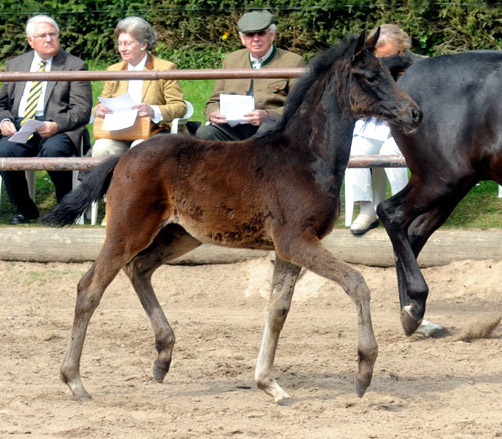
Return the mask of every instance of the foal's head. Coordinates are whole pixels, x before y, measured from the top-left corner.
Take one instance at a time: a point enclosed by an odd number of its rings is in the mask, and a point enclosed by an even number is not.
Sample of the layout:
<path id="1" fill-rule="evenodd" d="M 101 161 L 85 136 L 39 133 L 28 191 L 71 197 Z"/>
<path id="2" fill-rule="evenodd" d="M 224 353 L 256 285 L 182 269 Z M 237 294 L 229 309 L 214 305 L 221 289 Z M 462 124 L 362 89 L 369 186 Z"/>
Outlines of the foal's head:
<path id="1" fill-rule="evenodd" d="M 422 113 L 419 107 L 407 93 L 397 86 L 388 69 L 381 60 L 374 55 L 375 47 L 381 32 L 377 31 L 369 40 L 365 42 L 365 31 L 360 35 L 354 48 L 353 54 L 350 60 L 350 71 L 348 87 L 351 112 L 358 118 L 373 116 L 386 120 L 401 127 L 406 131 L 411 131 L 421 123 Z"/>

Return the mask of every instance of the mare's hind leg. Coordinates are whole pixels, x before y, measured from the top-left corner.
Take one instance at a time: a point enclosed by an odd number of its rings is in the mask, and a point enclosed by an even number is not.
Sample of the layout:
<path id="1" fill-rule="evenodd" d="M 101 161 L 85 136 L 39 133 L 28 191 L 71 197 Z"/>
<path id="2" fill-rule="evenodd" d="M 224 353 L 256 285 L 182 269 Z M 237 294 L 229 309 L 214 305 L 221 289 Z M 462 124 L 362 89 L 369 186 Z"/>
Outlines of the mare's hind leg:
<path id="1" fill-rule="evenodd" d="M 276 251 L 279 256 L 297 265 L 302 266 L 319 275 L 338 283 L 354 302 L 356 308 L 358 323 L 358 354 L 359 366 L 355 381 L 355 389 L 358 396 L 362 397 L 371 382 L 374 366 L 378 353 L 378 347 L 373 333 L 370 308 L 370 292 L 362 275 L 325 249 L 317 237 L 304 238 L 300 240 L 291 240 L 291 236 L 276 240 Z M 283 245 L 277 246 L 278 240 Z"/>
<path id="2" fill-rule="evenodd" d="M 255 372 L 255 379 L 258 387 L 274 398 L 275 402 L 279 404 L 285 404 L 290 400 L 290 396 L 280 387 L 273 376 L 273 365 L 279 337 L 289 311 L 294 290 L 295 285 L 302 267 L 284 261 L 279 256 L 275 257 L 274 270 L 271 293 L 269 299 L 266 322 L 256 367 Z"/>
<path id="3" fill-rule="evenodd" d="M 151 278 L 155 270 L 163 264 L 177 258 L 199 246 L 200 242 L 189 235 L 182 227 L 175 225 L 168 225 L 159 233 L 151 245 L 137 255 L 123 269 L 128 276 L 150 320 L 155 339 L 155 346 L 158 352 L 158 356 L 153 367 L 153 375 L 157 382 L 162 382 L 169 369 L 175 340 L 174 334 L 157 299 L 151 283 Z"/>
<path id="4" fill-rule="evenodd" d="M 417 261 L 417 257 L 425 244 L 434 231 L 442 225 L 465 194 L 473 186 L 464 181 L 461 189 L 446 185 L 440 187 L 444 192 L 419 189 L 425 186 L 413 178 L 406 189 L 380 204 L 377 209 L 379 217 L 383 222 L 393 246 L 394 251 L 401 309 L 401 323 L 406 335 L 411 335 L 421 326 L 420 332 L 429 336 L 445 336 L 444 327 L 423 321 L 428 293 L 428 287 Z"/>

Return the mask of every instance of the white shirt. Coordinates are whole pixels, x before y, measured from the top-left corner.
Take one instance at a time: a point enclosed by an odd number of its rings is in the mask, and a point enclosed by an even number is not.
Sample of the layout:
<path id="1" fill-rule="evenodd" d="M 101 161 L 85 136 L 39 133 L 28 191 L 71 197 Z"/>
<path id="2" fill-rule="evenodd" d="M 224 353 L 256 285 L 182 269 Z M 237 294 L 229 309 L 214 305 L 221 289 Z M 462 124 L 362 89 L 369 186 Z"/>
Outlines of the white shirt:
<path id="1" fill-rule="evenodd" d="M 273 50 L 273 45 L 271 45 L 271 46 L 265 55 L 259 59 L 254 58 L 250 52 L 250 59 L 253 69 L 260 69 L 262 64 L 269 58 Z"/>
<path id="2" fill-rule="evenodd" d="M 379 119 L 375 117 L 369 117 L 369 118 L 357 120 L 354 128 L 353 135 L 383 141 L 387 140 L 391 136 L 389 124 L 384 120 Z"/>
<path id="3" fill-rule="evenodd" d="M 142 103 L 142 96 L 143 80 L 128 80 L 128 92 L 135 103 L 138 104 Z M 145 56 L 138 64 L 134 66 L 128 63 L 128 71 L 143 71 L 145 68 L 147 60 L 147 53 Z M 163 119 L 162 115 L 158 106 L 159 105 L 150 105 L 154 111 L 154 118 L 152 118 L 152 122 L 159 124 Z"/>
<path id="4" fill-rule="evenodd" d="M 18 115 L 20 118 L 24 117 L 28 96 L 31 89 L 32 84 L 33 80 L 26 83 L 22 98 L 21 98 Z M 42 91 L 38 102 L 35 117 L 42 117 L 44 113 L 44 109 L 45 95 L 47 85 L 47 81 L 44 81 L 42 87 Z M 37 72 L 39 68 L 40 63 L 42 60 L 36 51 L 29 72 Z M 46 59 L 45 72 L 50 72 L 53 58 L 51 58 L 47 60 Z"/>

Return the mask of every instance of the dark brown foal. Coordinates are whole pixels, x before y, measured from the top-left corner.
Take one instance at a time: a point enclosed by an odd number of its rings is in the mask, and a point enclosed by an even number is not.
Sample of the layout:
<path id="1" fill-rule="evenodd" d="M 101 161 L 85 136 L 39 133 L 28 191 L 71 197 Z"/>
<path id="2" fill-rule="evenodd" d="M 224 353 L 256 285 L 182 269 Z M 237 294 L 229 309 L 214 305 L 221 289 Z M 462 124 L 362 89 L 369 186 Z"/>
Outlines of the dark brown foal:
<path id="1" fill-rule="evenodd" d="M 319 55 L 290 96 L 282 118 L 267 133 L 242 142 L 212 142 L 181 136 L 157 136 L 130 150 L 119 161 L 112 159 L 97 167 L 80 186 L 65 199 L 46 220 L 53 224 L 67 224 L 105 191 L 112 175 L 107 194 L 107 237 L 98 258 L 79 284 L 74 324 L 61 375 L 79 401 L 90 397 L 80 379 L 79 363 L 87 325 L 105 290 L 121 268 L 127 273 L 151 321 L 158 355 L 154 368 L 154 376 L 161 383 L 169 369 L 175 337 L 153 291 L 151 277 L 156 268 L 193 249 L 203 242 L 232 247 L 276 250 L 273 283 L 263 337 L 255 372 L 256 384 L 278 403 L 286 403 L 291 399 L 273 377 L 273 365 L 279 337 L 289 311 L 294 289 L 301 267 L 339 283 L 355 304 L 359 329 L 358 351 L 359 369 L 355 379 L 356 392 L 361 397 L 370 384 L 378 349 L 373 332 L 370 311 L 370 292 L 361 274 L 322 247 L 321 239 L 330 232 L 339 213 L 339 194 L 348 159 L 353 127 L 357 118 L 372 115 L 391 120 L 406 129 L 412 129 L 420 123 L 421 113 L 416 104 L 396 86 L 389 72 L 372 53 L 378 34 L 367 44 L 362 34 Z"/>

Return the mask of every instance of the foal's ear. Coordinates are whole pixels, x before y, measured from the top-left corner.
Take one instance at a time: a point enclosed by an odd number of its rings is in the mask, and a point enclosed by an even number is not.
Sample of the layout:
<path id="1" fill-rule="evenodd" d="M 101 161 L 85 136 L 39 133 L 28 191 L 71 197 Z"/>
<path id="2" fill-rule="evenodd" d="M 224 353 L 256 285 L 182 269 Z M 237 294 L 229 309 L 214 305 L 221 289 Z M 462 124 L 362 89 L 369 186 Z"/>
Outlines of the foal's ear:
<path id="1" fill-rule="evenodd" d="M 363 30 L 358 39 L 357 43 L 355 47 L 353 56 L 352 60 L 353 60 L 360 55 L 365 46 L 366 30 Z"/>
<path id="2" fill-rule="evenodd" d="M 374 52 L 375 48 L 379 38 L 380 32 L 380 27 L 378 27 L 374 35 L 370 38 L 368 40 L 366 43 L 368 49 Z"/>

